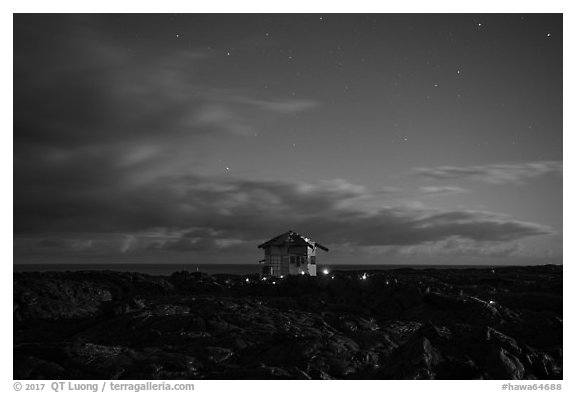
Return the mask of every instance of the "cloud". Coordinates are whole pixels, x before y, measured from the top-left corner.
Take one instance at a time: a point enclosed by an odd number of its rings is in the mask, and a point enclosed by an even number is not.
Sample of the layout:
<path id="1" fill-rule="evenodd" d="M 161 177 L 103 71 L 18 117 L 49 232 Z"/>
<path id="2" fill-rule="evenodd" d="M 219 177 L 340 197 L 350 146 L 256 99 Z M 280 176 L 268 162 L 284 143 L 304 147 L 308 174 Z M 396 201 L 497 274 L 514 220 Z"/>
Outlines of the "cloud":
<path id="1" fill-rule="evenodd" d="M 197 251 L 213 251 L 218 249 L 217 244 L 215 240 L 210 238 L 200 238 L 192 239 L 184 237 L 179 239 L 165 242 L 157 242 L 153 243 L 146 248 L 150 251 L 157 251 L 155 250 L 170 251 L 186 252 Z"/>
<path id="2" fill-rule="evenodd" d="M 146 251 L 167 251 L 190 252 L 222 252 L 232 248 L 235 253 L 247 243 L 245 241 L 238 239 L 217 238 L 212 236 L 210 237 L 197 237 L 199 238 L 182 237 L 175 240 L 169 240 L 165 241 L 161 240 L 151 243 L 146 247 Z M 249 249 L 254 250 L 253 245 Z"/>
<path id="3" fill-rule="evenodd" d="M 426 178 L 438 180 L 449 180 L 467 178 L 497 184 L 514 183 L 519 184 L 533 178 L 548 175 L 562 175 L 562 161 L 538 161 L 536 162 L 530 162 L 510 164 L 498 164 L 475 166 L 458 167 L 454 166 L 443 166 L 427 168 L 418 168 L 414 169 L 413 173 Z"/>
<path id="4" fill-rule="evenodd" d="M 148 251 L 171 251 L 246 250 L 254 248 L 258 242 L 289 229 L 300 231 L 326 244 L 348 244 L 361 247 L 388 246 L 422 246 L 455 239 L 481 244 L 515 241 L 529 237 L 553 233 L 552 229 L 543 225 L 516 220 L 508 216 L 490 212 L 469 210 L 438 210 L 393 206 L 388 206 L 370 210 L 362 209 L 345 202 L 357 198 L 369 190 L 341 179 L 312 184 L 282 181 L 260 181 L 226 177 L 211 177 L 189 174 L 185 176 L 162 177 L 148 183 L 130 187 L 66 189 L 46 189 L 42 200 L 21 195 L 15 199 L 15 227 L 22 236 L 39 233 L 51 233 L 53 238 L 57 233 L 115 233 L 122 239 L 113 246 L 123 252 Z"/>
<path id="5" fill-rule="evenodd" d="M 37 18 L 33 16 L 21 16 L 15 27 L 14 76 L 14 157 L 15 232 L 61 232 L 64 227 L 75 231 L 103 233 L 129 233 L 153 227 L 156 221 L 170 228 L 174 208 L 164 202 L 175 203 L 184 215 L 210 202 L 199 200 L 211 191 L 199 189 L 189 190 L 183 184 L 196 178 L 156 180 L 167 174 L 183 173 L 198 165 L 198 155 L 206 155 L 204 139 L 224 137 L 232 139 L 253 133 L 281 117 L 310 110 L 319 105 L 317 101 L 305 98 L 265 97 L 250 88 L 223 88 L 210 83 L 201 70 L 213 66 L 214 54 L 200 50 L 129 48 L 106 32 L 90 28 L 94 23 L 92 16 Z M 223 213 L 242 203 L 243 194 L 237 192 L 232 199 L 222 200 L 217 210 Z M 198 193 L 190 203 L 182 205 L 178 193 Z M 274 193 L 262 190 L 252 198 L 274 198 Z M 121 241 L 127 251 L 133 248 L 127 237 Z M 218 187 L 220 183 L 202 181 L 204 187 Z M 162 209 L 151 215 L 138 209 Z M 40 37 L 36 32 L 40 24 L 45 31 Z"/>
<path id="6" fill-rule="evenodd" d="M 293 98 L 287 99 L 286 98 L 280 99 L 280 98 L 265 100 L 246 97 L 238 96 L 232 98 L 233 101 L 255 107 L 264 110 L 285 114 L 290 114 L 307 111 L 320 105 L 319 101 L 308 99 Z"/>
<path id="7" fill-rule="evenodd" d="M 448 258 L 463 257 L 498 258 L 508 258 L 522 255 L 521 247 L 518 242 L 478 241 L 456 237 L 451 237 L 446 239 L 431 243 L 417 245 L 401 246 L 370 246 L 362 248 L 351 246 L 347 246 L 347 252 L 364 252 L 379 256 L 408 258 L 421 257 L 450 257 Z"/>
<path id="8" fill-rule="evenodd" d="M 189 114 L 184 124 L 191 127 L 198 126 L 201 130 L 203 126 L 218 131 L 226 131 L 233 134 L 244 136 L 252 135 L 256 131 L 261 131 L 259 124 L 264 122 L 268 119 L 278 116 L 294 114 L 308 111 L 321 104 L 317 101 L 309 99 L 291 98 L 287 99 L 273 98 L 254 98 L 248 90 L 227 90 L 203 88 L 196 90 L 196 98 L 199 102 L 199 108 Z"/>
<path id="9" fill-rule="evenodd" d="M 289 229 L 300 231 L 327 244 L 349 244 L 360 247 L 398 247 L 421 246 L 453 239 L 464 239 L 471 242 L 505 242 L 551 233 L 551 228 L 488 212 L 461 210 L 429 210 L 420 205 L 391 206 L 386 197 L 399 191 L 393 187 L 371 190 L 343 179 L 331 179 L 310 183 L 198 175 L 194 170 L 205 145 L 203 139 L 226 136 L 231 142 L 293 115 L 313 110 L 323 103 L 309 98 L 264 96 L 249 87 L 235 88 L 216 86 L 201 71 L 214 66 L 212 53 L 199 50 L 156 50 L 128 48 L 119 39 L 92 30 L 80 22 L 72 26 L 64 23 L 61 29 L 52 25 L 40 36 L 25 23 L 15 24 L 14 79 L 14 225 L 18 253 L 27 250 L 114 253 L 171 251 L 192 252 L 254 250 L 258 242 Z M 466 167 L 419 168 L 416 172 L 423 176 L 442 180 L 468 176 L 491 182 L 518 181 L 562 170 L 559 162 Z M 430 194 L 458 191 L 452 186 L 423 188 L 422 192 Z M 30 16 L 29 23 L 40 22 Z"/>
<path id="10" fill-rule="evenodd" d="M 144 164 L 162 158 L 166 171 L 189 167 L 193 156 L 200 150 L 198 141 L 202 138 L 243 137 L 270 130 L 269 124 L 287 116 L 312 110 L 321 103 L 310 98 L 278 97 L 270 93 L 264 95 L 251 87 L 224 88 L 213 83 L 215 55 L 207 50 L 197 49 L 128 48 L 104 30 L 97 31 L 89 26 L 95 23 L 89 16 L 72 18 L 57 16 L 42 19 L 31 16 L 20 16 L 19 23 L 15 24 L 14 77 L 14 150 L 16 170 L 20 176 L 21 163 L 26 168 L 31 158 L 38 156 L 55 164 L 59 157 L 69 165 L 75 156 L 88 155 L 103 162 L 103 166 Z M 47 25 L 41 37 L 36 34 L 37 24 Z M 58 24 L 59 19 L 65 19 L 64 23 Z M 79 23 L 85 19 L 92 23 Z"/>
<path id="11" fill-rule="evenodd" d="M 432 196 L 439 195 L 457 194 L 462 193 L 466 193 L 470 191 L 458 186 L 424 186 L 419 188 L 419 191 L 424 194 Z"/>
<path id="12" fill-rule="evenodd" d="M 54 233 L 32 234 L 26 234 L 22 236 L 15 235 L 14 240 L 14 250 L 15 254 L 33 252 L 41 254 L 70 255 L 87 255 L 105 252 L 121 253 L 126 236 L 113 233 L 68 233 L 56 232 Z"/>

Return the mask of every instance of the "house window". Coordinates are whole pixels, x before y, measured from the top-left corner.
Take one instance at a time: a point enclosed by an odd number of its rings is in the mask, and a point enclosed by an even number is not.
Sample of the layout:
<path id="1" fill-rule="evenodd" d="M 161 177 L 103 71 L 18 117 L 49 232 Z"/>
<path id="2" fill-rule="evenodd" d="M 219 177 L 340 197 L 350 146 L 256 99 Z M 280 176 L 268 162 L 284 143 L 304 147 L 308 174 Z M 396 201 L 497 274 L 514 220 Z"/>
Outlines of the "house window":
<path id="1" fill-rule="evenodd" d="M 310 259 L 310 263 L 313 265 L 317 264 L 316 263 L 316 258 L 315 256 L 311 256 Z"/>
<path id="2" fill-rule="evenodd" d="M 279 256 L 270 256 L 269 258 L 269 262 L 268 264 L 270 268 L 270 274 L 276 274 L 281 271 L 281 257 Z"/>
<path id="3" fill-rule="evenodd" d="M 301 266 L 306 264 L 307 262 L 307 258 L 306 256 L 296 255 L 291 255 L 290 258 L 290 264 L 292 265 Z"/>

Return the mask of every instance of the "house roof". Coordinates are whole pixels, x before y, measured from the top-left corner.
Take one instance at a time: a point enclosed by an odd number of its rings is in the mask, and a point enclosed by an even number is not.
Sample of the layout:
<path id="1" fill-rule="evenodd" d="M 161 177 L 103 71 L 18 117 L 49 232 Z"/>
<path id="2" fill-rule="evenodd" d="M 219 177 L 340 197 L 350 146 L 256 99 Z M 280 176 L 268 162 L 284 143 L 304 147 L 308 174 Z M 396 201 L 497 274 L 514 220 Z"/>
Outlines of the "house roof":
<path id="1" fill-rule="evenodd" d="M 316 242 L 293 231 L 289 231 L 287 232 L 275 237 L 268 241 L 259 245 L 258 248 L 265 248 L 273 246 L 283 246 L 287 245 L 302 246 L 307 246 L 311 248 L 317 247 L 325 251 L 329 251 L 329 249 Z"/>

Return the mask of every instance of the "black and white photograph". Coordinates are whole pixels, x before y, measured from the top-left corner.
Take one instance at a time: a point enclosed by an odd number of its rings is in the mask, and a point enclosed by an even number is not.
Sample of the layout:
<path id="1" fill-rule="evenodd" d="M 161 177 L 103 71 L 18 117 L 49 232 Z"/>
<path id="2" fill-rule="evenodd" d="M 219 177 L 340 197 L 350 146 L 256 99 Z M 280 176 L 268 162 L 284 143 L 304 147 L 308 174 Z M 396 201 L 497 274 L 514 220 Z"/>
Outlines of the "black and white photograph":
<path id="1" fill-rule="evenodd" d="M 548 380 L 550 390 L 560 390 L 563 372 L 563 13 L 306 13 L 13 13 L 13 380 L 180 380 L 505 380 Z"/>

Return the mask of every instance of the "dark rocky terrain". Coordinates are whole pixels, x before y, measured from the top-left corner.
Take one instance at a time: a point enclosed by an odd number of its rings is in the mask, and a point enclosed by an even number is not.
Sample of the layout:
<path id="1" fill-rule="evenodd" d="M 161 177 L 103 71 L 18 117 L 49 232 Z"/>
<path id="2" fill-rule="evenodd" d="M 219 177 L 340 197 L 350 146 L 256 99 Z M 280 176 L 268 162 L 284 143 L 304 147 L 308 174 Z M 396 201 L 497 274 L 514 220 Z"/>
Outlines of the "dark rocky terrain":
<path id="1" fill-rule="evenodd" d="M 320 277 L 297 276 L 263 281 L 256 276 L 214 275 L 180 272 L 168 277 L 154 277 L 142 274 L 101 271 L 50 273 L 15 273 L 13 291 L 14 315 L 14 379 L 562 379 L 562 266 L 539 266 L 490 269 L 404 269 L 368 272 L 367 279 L 361 279 L 362 272 L 336 272 Z"/>

